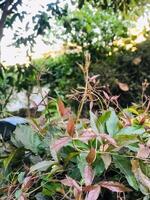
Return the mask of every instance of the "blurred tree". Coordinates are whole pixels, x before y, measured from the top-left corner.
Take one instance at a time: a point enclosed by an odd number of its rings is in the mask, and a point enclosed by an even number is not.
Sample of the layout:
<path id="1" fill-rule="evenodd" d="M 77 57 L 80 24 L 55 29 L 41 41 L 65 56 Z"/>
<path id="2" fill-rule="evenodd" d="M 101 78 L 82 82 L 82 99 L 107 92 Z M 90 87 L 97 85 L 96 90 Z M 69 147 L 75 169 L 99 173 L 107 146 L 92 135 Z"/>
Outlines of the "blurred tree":
<path id="1" fill-rule="evenodd" d="M 21 20 L 22 20 L 22 18 L 25 13 L 23 12 L 24 13 L 19 13 L 18 10 L 18 6 L 22 4 L 22 0 L 0 0 L 0 15 L 1 13 L 0 22 L 0 42 L 3 36 L 3 33 L 4 27 L 9 26 L 10 28 L 17 17 Z"/>

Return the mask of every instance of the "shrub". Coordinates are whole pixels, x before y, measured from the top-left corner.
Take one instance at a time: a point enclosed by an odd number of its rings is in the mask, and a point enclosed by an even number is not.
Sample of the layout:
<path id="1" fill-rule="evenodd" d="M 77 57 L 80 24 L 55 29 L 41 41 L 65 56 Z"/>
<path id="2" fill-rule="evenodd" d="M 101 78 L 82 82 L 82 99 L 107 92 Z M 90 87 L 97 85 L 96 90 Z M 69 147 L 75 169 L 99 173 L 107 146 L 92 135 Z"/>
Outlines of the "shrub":
<path id="1" fill-rule="evenodd" d="M 6 154 L 1 160 L 0 167 L 1 165 L 1 189 L 0 191 L 1 199 L 10 198 L 23 199 L 39 199 L 39 197 L 43 199 L 58 199 L 62 198 L 67 199 L 92 199 L 98 199 L 98 197 L 102 199 L 117 199 L 125 197 L 128 200 L 136 199 L 142 197 L 149 198 L 150 183 L 149 162 L 148 158 L 150 154 L 149 143 L 150 115 L 146 111 L 148 107 L 143 109 L 143 107 L 135 106 L 122 110 L 117 114 L 113 108 L 101 111 L 101 115 L 97 115 L 90 110 L 90 120 L 80 119 L 75 122 L 75 117 L 68 108 L 64 106 L 63 102 L 59 100 L 57 105 L 59 113 L 56 113 L 55 118 L 48 120 L 48 124 L 43 124 L 43 120 L 34 122 L 34 129 L 30 127 L 24 126 L 18 127 L 12 136 L 11 141 L 15 146 L 11 152 Z"/>

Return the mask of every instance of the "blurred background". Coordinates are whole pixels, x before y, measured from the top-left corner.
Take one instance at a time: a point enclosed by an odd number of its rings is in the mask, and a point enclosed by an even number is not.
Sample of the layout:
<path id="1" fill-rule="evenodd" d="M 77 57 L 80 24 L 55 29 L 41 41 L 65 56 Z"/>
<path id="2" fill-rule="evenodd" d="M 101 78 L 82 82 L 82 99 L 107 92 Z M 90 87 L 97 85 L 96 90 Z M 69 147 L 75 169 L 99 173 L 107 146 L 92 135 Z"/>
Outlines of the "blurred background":
<path id="1" fill-rule="evenodd" d="M 0 59 L 1 63 L 0 68 L 0 112 L 2 116 L 10 115 L 8 113 L 24 116 L 28 115 L 27 108 L 32 114 L 32 111 L 42 112 L 50 98 L 62 97 L 66 102 L 69 101 L 68 97 L 72 89 L 84 86 L 84 78 L 79 66 L 85 63 L 85 51 L 91 55 L 89 76 L 99 75 L 97 77 L 99 83 L 98 87 L 107 89 L 108 94 L 119 96 L 119 102 L 122 107 L 130 106 L 133 103 L 139 103 L 150 94 L 150 89 L 149 85 L 150 79 L 150 0 L 51 0 L 9 0 L 0 0 Z"/>

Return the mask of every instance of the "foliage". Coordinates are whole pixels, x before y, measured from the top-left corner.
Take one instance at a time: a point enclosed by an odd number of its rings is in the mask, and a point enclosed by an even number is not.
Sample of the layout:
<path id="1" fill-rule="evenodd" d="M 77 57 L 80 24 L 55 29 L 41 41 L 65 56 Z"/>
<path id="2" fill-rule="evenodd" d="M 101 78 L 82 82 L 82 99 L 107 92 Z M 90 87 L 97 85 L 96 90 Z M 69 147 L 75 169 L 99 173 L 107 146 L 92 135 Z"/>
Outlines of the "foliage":
<path id="1" fill-rule="evenodd" d="M 138 102 L 142 100 L 141 97 L 144 88 L 144 94 L 145 92 L 148 96 L 150 93 L 148 83 L 150 82 L 149 69 L 149 64 L 150 62 L 149 57 L 149 53 L 150 41 L 148 40 L 140 44 L 136 45 L 136 50 L 133 52 L 125 50 L 121 50 L 116 54 L 118 55 L 108 57 L 105 61 L 97 61 L 97 63 L 93 64 L 92 68 L 92 72 L 100 75 L 101 84 L 109 84 L 111 92 L 115 95 L 120 95 L 120 104 L 123 106 L 130 105 L 132 101 L 133 102 Z M 128 85 L 128 89 L 126 91 L 121 88 L 119 84 L 120 83 L 124 83 Z M 147 87 L 145 89 L 145 87 L 147 83 Z"/>
<path id="2" fill-rule="evenodd" d="M 82 55 L 74 54 L 68 54 L 70 55 L 65 54 L 65 55 L 59 57 L 53 58 L 41 59 L 33 61 L 33 66 L 34 64 L 35 68 L 41 68 L 42 65 L 43 74 L 42 72 L 41 77 L 41 85 L 46 85 L 49 87 L 50 91 L 50 96 L 55 97 L 58 95 L 62 95 L 64 96 L 70 92 L 72 88 L 76 88 L 78 86 L 76 85 L 81 85 L 83 81 L 83 78 L 79 69 L 78 64 L 81 64 L 83 60 Z"/>
<path id="3" fill-rule="evenodd" d="M 126 199 L 131 199 L 141 197 L 149 198 L 150 183 L 149 178 L 149 141 L 150 117 L 147 108 L 142 108 L 136 105 L 123 110 L 117 114 L 113 107 L 106 110 L 102 110 L 100 116 L 90 110 L 90 121 L 80 118 L 79 121 L 75 121 L 75 114 L 65 111 L 68 110 L 60 99 L 57 105 L 59 113 L 56 118 L 50 121 L 50 124 L 44 124 L 39 121 L 40 130 L 35 129 L 25 125 L 17 128 L 12 136 L 11 141 L 15 146 L 11 147 L 11 153 L 2 153 L 1 162 L 1 199 L 11 198 L 22 199 L 39 199 L 38 196 L 42 196 L 42 199 L 53 198 L 58 199 L 62 198 L 89 199 L 98 199 L 98 197 L 102 199 L 118 199 L 126 195 Z M 47 131 L 46 135 L 41 131 L 44 127 Z M 26 135 L 24 140 L 24 135 Z"/>
<path id="4" fill-rule="evenodd" d="M 150 187 L 149 161 L 150 153 L 150 115 L 149 115 L 150 101 L 148 98 L 141 106 L 135 104 L 131 107 L 124 109 L 120 108 L 118 102 L 118 96 L 112 96 L 105 90 L 103 90 L 103 96 L 100 95 L 97 100 L 101 101 L 101 110 L 95 110 L 94 103 L 96 94 L 95 85 L 97 85 L 97 76 L 90 77 L 89 73 L 90 61 L 90 55 L 85 53 L 85 64 L 79 65 L 84 75 L 85 88 L 78 88 L 78 92 L 82 90 L 78 111 L 73 114 L 72 110 L 64 105 L 63 101 L 59 97 L 58 101 L 53 101 L 48 104 L 46 110 L 39 119 L 31 119 L 30 125 L 24 125 L 16 128 L 11 137 L 9 144 L 2 143 L 0 150 L 1 154 L 0 171 L 1 175 L 0 184 L 1 185 L 0 194 L 1 199 L 20 199 L 18 200 L 37 199 L 77 199 L 96 200 L 100 198 L 103 199 L 129 199 L 127 200 L 142 198 L 149 199 Z M 84 118 L 80 117 L 84 110 L 84 103 L 89 103 L 89 117 Z"/>
<path id="5" fill-rule="evenodd" d="M 30 64 L 31 65 L 26 65 L 20 66 L 22 65 L 18 65 L 6 67 L 5 68 L 2 64 L 0 67 L 0 100 L 1 98 L 0 107 L 1 114 L 5 112 L 6 107 L 10 100 L 12 96 L 15 91 L 19 92 L 25 90 L 30 97 L 30 95 L 34 86 L 37 85 L 38 80 L 37 79 L 39 72 L 34 66 Z"/>
<path id="6" fill-rule="evenodd" d="M 81 46 L 82 46 L 83 50 L 88 49 L 91 54 L 91 55 L 96 57 L 95 52 L 99 55 L 103 56 L 107 54 L 111 51 L 112 51 L 113 45 L 113 41 L 116 40 L 121 37 L 126 37 L 127 35 L 127 28 L 125 24 L 125 20 L 124 22 L 120 16 L 120 20 L 119 17 L 118 13 L 114 13 L 111 9 L 108 8 L 107 10 L 102 10 L 98 7 L 91 6 L 91 4 L 87 3 L 85 3 L 81 10 L 76 10 L 73 12 L 67 17 L 63 18 L 64 20 L 64 26 L 66 29 L 65 35 L 67 32 L 70 37 L 71 35 L 71 40 Z"/>

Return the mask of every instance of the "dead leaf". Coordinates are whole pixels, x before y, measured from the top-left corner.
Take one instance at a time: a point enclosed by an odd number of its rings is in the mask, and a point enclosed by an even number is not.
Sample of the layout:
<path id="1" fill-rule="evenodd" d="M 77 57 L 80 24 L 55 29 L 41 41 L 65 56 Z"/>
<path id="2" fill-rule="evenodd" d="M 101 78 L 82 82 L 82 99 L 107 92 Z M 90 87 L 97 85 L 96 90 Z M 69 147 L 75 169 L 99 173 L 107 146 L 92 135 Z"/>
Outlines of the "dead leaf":
<path id="1" fill-rule="evenodd" d="M 75 133 L 75 126 L 74 119 L 71 117 L 70 116 L 67 124 L 67 132 L 69 135 L 69 136 L 73 137 Z"/>
<path id="2" fill-rule="evenodd" d="M 93 148 L 91 148 L 89 153 L 88 154 L 86 158 L 86 160 L 90 166 L 95 160 L 96 158 L 96 150 Z"/>
<path id="3" fill-rule="evenodd" d="M 141 56 L 134 58 L 132 61 L 133 64 L 138 65 L 140 64 L 142 60 Z"/>
<path id="4" fill-rule="evenodd" d="M 129 91 L 129 87 L 128 84 L 119 82 L 117 82 L 118 85 L 121 90 L 125 92 Z"/>
<path id="5" fill-rule="evenodd" d="M 94 178 L 94 173 L 91 167 L 92 166 L 86 166 L 84 170 L 84 176 L 85 184 L 86 186 L 91 185 Z"/>
<path id="6" fill-rule="evenodd" d="M 57 152 L 70 141 L 70 139 L 67 135 L 66 137 L 61 138 L 55 141 L 53 145 L 52 146 L 53 149 Z"/>
<path id="7" fill-rule="evenodd" d="M 104 154 L 102 155 L 101 156 L 101 157 L 104 163 L 105 167 L 106 171 L 110 165 L 112 160 L 110 155 L 108 154 Z"/>
<path id="8" fill-rule="evenodd" d="M 86 196 L 85 200 L 97 200 L 101 191 L 101 187 L 98 185 L 94 187 L 95 188 L 91 190 Z"/>
<path id="9" fill-rule="evenodd" d="M 150 153 L 150 147 L 148 147 L 148 146 L 143 144 L 139 144 L 139 148 L 140 147 L 138 151 L 137 156 L 138 158 L 145 159 L 149 157 Z"/>
<path id="10" fill-rule="evenodd" d="M 149 193 L 150 191 L 150 180 L 142 171 L 140 167 L 139 162 L 138 160 L 131 160 L 132 168 L 132 170 L 137 180 L 142 186 L 148 190 Z"/>
<path id="11" fill-rule="evenodd" d="M 118 182 L 110 181 L 101 181 L 99 184 L 100 186 L 108 189 L 112 191 L 113 192 L 118 192 L 116 193 L 124 192 L 128 192 L 133 191 L 122 184 Z"/>

